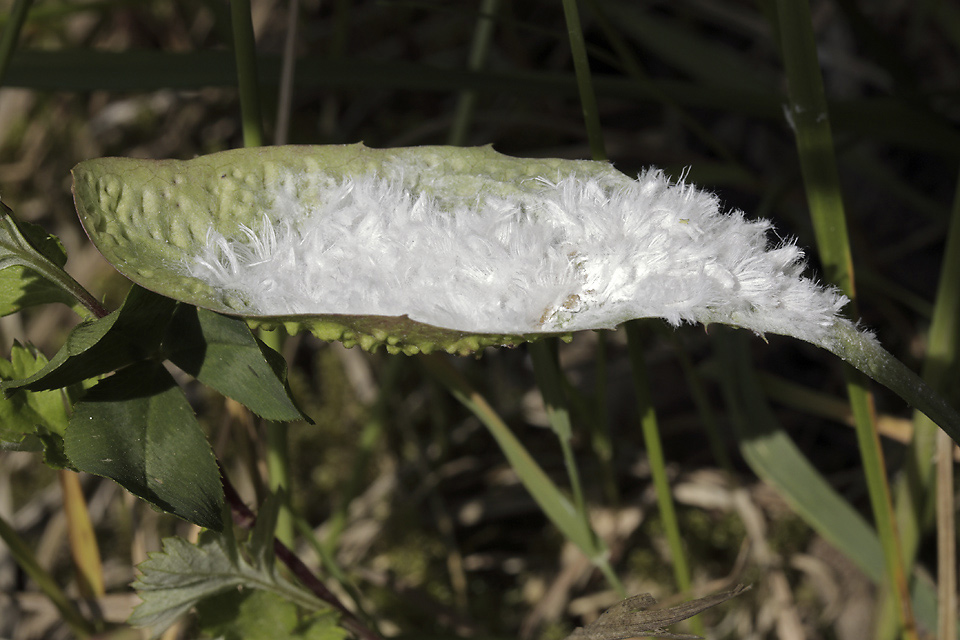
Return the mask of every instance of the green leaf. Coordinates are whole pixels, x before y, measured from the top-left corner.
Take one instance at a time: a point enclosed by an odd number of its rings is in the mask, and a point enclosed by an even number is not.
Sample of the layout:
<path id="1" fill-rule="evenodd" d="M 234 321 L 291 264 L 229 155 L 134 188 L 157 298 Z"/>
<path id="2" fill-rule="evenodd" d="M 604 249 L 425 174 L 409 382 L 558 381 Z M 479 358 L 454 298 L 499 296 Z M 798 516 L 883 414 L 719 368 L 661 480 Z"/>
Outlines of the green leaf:
<path id="1" fill-rule="evenodd" d="M 46 463 L 56 468 L 66 468 L 70 466 L 63 452 L 63 435 L 68 421 L 63 394 L 60 390 L 53 391 L 25 392 L 10 398 L 0 397 L 0 449 L 43 450 Z M 0 359 L 0 379 L 5 381 L 29 376 L 47 364 L 45 356 L 32 346 L 13 343 L 9 360 Z"/>
<path id="2" fill-rule="evenodd" d="M 66 387 L 157 355 L 161 340 L 177 306 L 176 301 L 159 296 L 136 285 L 130 291 L 121 308 L 102 318 L 83 323 L 74 328 L 64 345 L 47 365 L 33 375 L 21 380 L 5 383 L 1 386 L 8 395 L 19 388 L 35 391 Z"/>
<path id="3" fill-rule="evenodd" d="M 59 302 L 72 306 L 76 303 L 75 298 L 58 283 L 60 279 L 57 274 L 66 263 L 66 256 L 60 243 L 56 238 L 48 234 L 39 226 L 16 220 L 9 208 L 0 201 L 0 317 L 34 305 Z"/>
<path id="4" fill-rule="evenodd" d="M 247 591 L 230 591 L 201 601 L 197 607 L 200 627 L 208 636 L 230 640 L 341 640 L 348 637 L 348 632 L 338 625 L 339 616 L 331 610 L 324 611 L 304 616 L 295 605 L 279 595 L 263 590 Z"/>
<path id="5" fill-rule="evenodd" d="M 151 628 L 154 635 L 159 635 L 179 618 L 206 598 L 241 588 L 264 590 L 280 596 L 286 601 L 308 612 L 326 611 L 329 607 L 310 592 L 280 576 L 272 563 L 272 550 L 273 536 L 257 533 L 276 523 L 276 515 L 266 503 L 249 544 L 239 545 L 228 527 L 222 534 L 203 532 L 196 546 L 180 538 L 168 538 L 163 541 L 163 551 L 151 554 L 139 567 L 141 574 L 133 585 L 143 602 L 134 611 L 129 620 L 132 625 Z"/>
<path id="6" fill-rule="evenodd" d="M 79 470 L 114 479 L 129 491 L 164 510 L 196 524 L 219 531 L 223 526 L 222 511 L 224 500 L 217 462 L 182 391 L 161 364 L 148 362 L 135 364 L 97 383 L 75 407 L 65 437 L 67 455 Z"/>
<path id="7" fill-rule="evenodd" d="M 171 344 L 173 350 L 166 354 L 170 361 L 205 384 L 248 407 L 255 413 L 269 420 L 286 421 L 310 419 L 296 406 L 287 383 L 286 361 L 280 355 L 254 336 L 249 327 L 240 319 L 182 304 L 170 325 L 165 343 Z"/>

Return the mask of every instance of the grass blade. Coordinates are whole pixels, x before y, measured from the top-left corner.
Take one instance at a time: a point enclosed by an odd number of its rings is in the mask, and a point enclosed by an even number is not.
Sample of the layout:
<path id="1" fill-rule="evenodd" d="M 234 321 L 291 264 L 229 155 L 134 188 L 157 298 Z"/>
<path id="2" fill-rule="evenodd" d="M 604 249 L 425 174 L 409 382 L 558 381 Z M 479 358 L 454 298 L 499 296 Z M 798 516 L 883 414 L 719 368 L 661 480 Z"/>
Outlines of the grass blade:
<path id="1" fill-rule="evenodd" d="M 631 321 L 626 324 L 628 340 L 628 348 L 638 405 L 642 431 L 657 497 L 658 508 L 660 513 L 670 549 L 675 578 L 678 588 L 684 592 L 691 592 L 692 582 L 670 488 L 656 414 L 654 409 L 642 346 L 643 341 L 639 321 Z M 698 635 L 705 632 L 702 620 L 698 617 L 693 617 L 690 624 Z"/>
<path id="2" fill-rule="evenodd" d="M 606 152 L 602 126 L 599 119 L 599 111 L 577 4 L 576 0 L 563 0 L 562 4 L 575 71 L 578 92 L 592 158 L 596 160 L 606 160 Z M 581 518 L 589 530 L 589 522 L 572 455 L 568 441 L 564 446 L 564 455 L 574 488 Z M 612 570 L 605 558 L 600 566 L 609 582 L 621 597 L 625 597 L 626 591 L 619 579 Z M 556 383 L 557 387 L 552 394 L 543 396 L 546 402 L 552 396 L 563 395 L 558 372 Z M 556 345 L 556 340 L 548 340 L 548 345 Z M 535 347 L 546 351 L 549 346 Z M 596 535 L 590 530 L 591 535 Z"/>
<path id="3" fill-rule="evenodd" d="M 589 528 L 588 515 L 581 482 L 572 448 L 573 431 L 563 381 L 556 350 L 556 340 L 534 342 L 529 345 L 529 351 L 532 358 L 536 381 L 542 395 L 549 423 L 560 443 L 568 476 L 574 496 L 574 507 Z"/>
<path id="4" fill-rule="evenodd" d="M 0 539 L 6 544 L 17 563 L 54 605 L 60 613 L 64 621 L 78 638 L 85 639 L 96 633 L 94 627 L 79 612 L 58 585 L 55 579 L 42 568 L 24 541 L 4 519 L 0 516 Z"/>
<path id="5" fill-rule="evenodd" d="M 611 571 L 603 544 L 580 516 L 572 502 L 560 491 L 496 412 L 487 402 L 448 361 L 445 357 L 438 355 L 427 355 L 419 359 L 431 375 L 449 389 L 453 395 L 483 423 L 494 437 L 524 485 L 543 511 L 565 537 L 576 545 L 606 574 Z"/>
<path id="6" fill-rule="evenodd" d="M 2 86 L 5 75 L 10 63 L 13 52 L 17 45 L 22 27 L 33 0 L 15 0 L 5 23 L 0 41 L 0 86 Z"/>
<path id="7" fill-rule="evenodd" d="M 932 387 L 946 389 L 950 379 L 948 372 L 956 369 L 960 347 L 960 289 L 957 285 L 957 275 L 960 271 L 960 178 L 958 178 L 957 189 L 954 199 L 950 228 L 939 283 L 931 328 L 924 376 Z M 953 640 L 957 635 L 957 608 L 948 605 L 957 601 L 956 533 L 953 470 L 953 452 L 956 444 L 939 431 L 937 441 L 937 477 L 936 481 L 938 553 L 938 589 L 940 605 L 937 636 L 941 640 Z M 915 422 L 915 430 L 921 426 Z"/>
<path id="8" fill-rule="evenodd" d="M 467 68 L 471 70 L 478 70 L 483 68 L 487 60 L 495 24 L 494 17 L 499 12 L 500 0 L 482 0 L 479 14 L 477 18 L 470 50 Z M 463 90 L 458 97 L 451 129 L 448 136 L 448 144 L 455 146 L 463 146 L 466 142 L 468 129 L 473 119 L 477 96 L 476 91 Z"/>
<path id="9" fill-rule="evenodd" d="M 755 372 L 747 358 L 746 337 L 742 332 L 723 329 L 711 330 L 711 339 L 720 360 L 720 370 L 729 374 L 719 376 L 725 398 L 733 419 L 734 430 L 742 455 L 759 477 L 776 488 L 798 514 L 832 545 L 853 561 L 861 571 L 877 583 L 883 579 L 883 554 L 874 531 L 863 517 L 855 510 L 828 484 L 820 473 L 803 455 L 779 425 L 759 387 Z"/>
<path id="10" fill-rule="evenodd" d="M 260 113 L 260 98 L 255 43 L 251 13 L 250 0 L 231 0 L 231 17 L 233 32 L 233 43 L 236 60 L 237 78 L 239 83 L 244 143 L 245 147 L 258 147 L 263 145 L 263 131 Z"/>
<path id="11" fill-rule="evenodd" d="M 589 66 L 589 62 L 581 26 L 579 13 L 576 0 L 563 0 L 563 7 L 575 69 L 578 90 L 592 156 L 594 160 L 602 160 L 606 158 L 606 154 L 602 127 L 599 120 L 599 112 Z"/>
<path id="12" fill-rule="evenodd" d="M 741 453 L 754 472 L 788 501 L 795 512 L 826 540 L 854 562 L 861 571 L 877 584 L 882 584 L 886 576 L 883 551 L 876 533 L 865 519 L 838 494 L 800 451 L 779 425 L 762 392 L 754 370 L 746 358 L 746 336 L 741 332 L 718 327 L 711 330 L 711 337 L 723 369 L 732 374 L 721 376 L 723 391 L 732 419 Z M 936 623 L 936 592 L 927 580 L 913 580 L 912 592 L 918 619 L 929 629 Z"/>
<path id="13" fill-rule="evenodd" d="M 806 0 L 780 1 L 776 4 L 779 21 L 781 44 L 788 84 L 790 117 L 794 130 L 810 210 L 821 258 L 828 280 L 838 286 L 851 300 L 855 299 L 853 267 L 827 104 L 820 71 L 809 6 Z M 888 577 L 897 601 L 904 638 L 916 638 L 916 630 L 906 577 L 882 452 L 876 427 L 873 400 L 864 377 L 849 367 L 845 369 L 849 399 L 855 418 L 857 436 L 874 515 L 885 557 Z"/>
<path id="14" fill-rule="evenodd" d="M 72 558 L 77 571 L 77 581 L 80 592 L 86 598 L 97 598 L 103 596 L 105 592 L 101 558 L 95 535 L 77 473 L 69 470 L 59 470 L 58 476 L 63 496 L 63 503 L 68 525 L 68 534 Z"/>

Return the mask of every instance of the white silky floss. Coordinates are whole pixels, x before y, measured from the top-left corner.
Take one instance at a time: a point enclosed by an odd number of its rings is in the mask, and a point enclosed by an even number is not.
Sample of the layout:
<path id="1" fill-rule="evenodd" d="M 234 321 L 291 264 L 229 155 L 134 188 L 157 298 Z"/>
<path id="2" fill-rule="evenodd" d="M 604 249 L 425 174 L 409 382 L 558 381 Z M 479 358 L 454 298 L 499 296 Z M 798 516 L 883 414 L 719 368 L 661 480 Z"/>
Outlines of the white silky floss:
<path id="1" fill-rule="evenodd" d="M 396 166 L 374 174 L 330 180 L 317 197 L 301 199 L 292 188 L 276 193 L 259 229 L 243 227 L 235 238 L 211 231 L 204 253 L 186 267 L 191 275 L 249 302 L 241 312 L 263 315 L 335 314 L 401 316 L 439 327 L 478 333 L 516 334 L 610 328 L 632 318 L 662 317 L 672 324 L 723 322 L 756 331 L 791 335 L 822 346 L 835 323 L 850 323 L 837 315 L 848 299 L 803 276 L 802 252 L 792 243 L 768 244 L 769 221 L 747 221 L 741 212 L 722 213 L 716 196 L 682 183 L 671 183 L 660 170 L 647 170 L 634 180 L 613 170 L 598 177 L 569 175 L 519 180 L 503 190 L 494 185 L 466 198 L 446 193 L 443 176 Z M 283 184 L 298 184 L 297 176 Z"/>

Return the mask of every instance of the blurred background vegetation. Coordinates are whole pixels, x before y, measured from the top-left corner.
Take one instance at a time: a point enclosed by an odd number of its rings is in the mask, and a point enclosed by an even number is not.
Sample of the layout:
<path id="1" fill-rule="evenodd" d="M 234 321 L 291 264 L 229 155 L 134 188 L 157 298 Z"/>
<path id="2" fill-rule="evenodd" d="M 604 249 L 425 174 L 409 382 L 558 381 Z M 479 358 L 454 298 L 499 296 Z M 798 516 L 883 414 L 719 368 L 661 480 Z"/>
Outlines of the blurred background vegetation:
<path id="1" fill-rule="evenodd" d="M 596 532 L 609 544 L 612 565 L 629 593 L 648 592 L 669 604 L 745 581 L 754 590 L 704 616 L 710 638 L 870 638 L 884 611 L 883 568 L 857 555 L 848 518 L 873 521 L 839 360 L 803 344 L 769 335 L 765 341 L 701 326 L 670 330 L 653 321 L 640 331 L 692 586 L 684 592 L 676 582 L 639 421 L 624 333 L 580 334 L 559 350 L 574 422 L 574 448 Z M 289 486 L 300 554 L 349 602 L 355 596 L 385 634 L 417 638 L 561 638 L 618 599 L 588 560 L 547 521 L 485 429 L 419 366 L 418 359 L 365 353 L 299 335 L 284 343 L 294 392 L 317 424 L 288 426 Z M 429 144 L 487 144 L 515 156 L 592 157 L 562 4 L 546 0 L 462 2 L 336 0 L 252 1 L 266 142 L 319 144 L 364 142 L 372 148 Z M 63 241 L 73 276 L 115 309 L 129 285 L 99 257 L 77 222 L 70 195 L 70 168 L 83 159 L 104 156 L 183 159 L 244 145 L 228 3 L 211 0 L 36 0 L 27 16 L 0 88 L 0 196 L 23 219 L 41 224 Z M 858 280 L 859 315 L 891 352 L 918 371 L 923 362 L 960 159 L 960 9 L 952 2 L 814 0 L 811 6 Z M 778 234 L 808 248 L 812 272 L 822 274 L 792 130 L 784 113 L 786 85 L 773 3 L 768 0 L 588 0 L 579 6 L 607 157 L 626 174 L 654 164 L 718 194 L 728 207 L 775 220 Z M 195 535 L 186 524 L 151 510 L 105 479 L 81 478 L 102 557 L 107 592 L 91 611 L 115 637 L 139 637 L 121 624 L 136 600 L 129 589 L 135 566 L 168 535 Z M 30 543 L 40 562 L 74 597 L 79 595 L 65 532 L 68 527 L 56 474 L 31 454 L 0 452 L 0 513 Z M 492 351 L 454 363 L 486 397 L 560 486 L 567 486 L 562 454 L 549 425 L 526 349 Z M 262 496 L 268 475 L 262 424 L 200 387 L 188 389 L 217 453 L 251 505 Z M 0 638 L 70 638 L 58 614 L 0 546 Z M 763 459 L 742 420 L 769 419 L 762 431 L 789 436 L 821 481 L 853 507 L 842 516 L 823 506 L 805 476 L 775 478 L 777 459 Z M 3 354 L 14 340 L 30 341 L 52 356 L 77 318 L 66 307 L 45 307 L 0 319 Z M 913 422 L 902 401 L 877 389 L 878 419 L 889 476 L 895 487 L 904 477 Z M 918 561 L 912 573 L 920 637 L 936 631 L 929 598 L 937 561 L 930 508 L 916 514 Z M 754 363 L 755 407 L 745 413 L 723 382 L 733 373 L 718 343 L 732 344 Z M 291 92 L 282 98 L 282 55 L 288 45 L 296 53 Z M 0 8 L 0 26 L 8 27 L 17 1 Z"/>

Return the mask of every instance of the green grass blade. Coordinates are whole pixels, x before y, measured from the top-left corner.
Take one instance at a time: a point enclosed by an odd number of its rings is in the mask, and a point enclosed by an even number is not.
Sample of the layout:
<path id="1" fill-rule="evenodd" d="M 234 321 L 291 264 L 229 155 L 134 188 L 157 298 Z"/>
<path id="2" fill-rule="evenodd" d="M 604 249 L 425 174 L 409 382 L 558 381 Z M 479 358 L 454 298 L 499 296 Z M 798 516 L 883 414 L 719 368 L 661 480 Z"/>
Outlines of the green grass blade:
<path id="1" fill-rule="evenodd" d="M 711 330 L 711 339 L 720 360 L 720 370 L 726 372 L 720 379 L 742 455 L 757 475 L 775 488 L 791 505 L 794 511 L 830 543 L 856 564 L 858 568 L 874 581 L 879 583 L 883 578 L 883 554 L 874 531 L 864 518 L 839 495 L 800 451 L 778 423 L 760 389 L 756 374 L 747 357 L 746 336 L 740 332 L 723 329 L 718 331 Z"/>
<path id="2" fill-rule="evenodd" d="M 945 250 L 927 342 L 927 352 L 921 375 L 932 389 L 946 393 L 952 380 L 950 374 L 960 357 L 960 287 L 957 282 L 960 271 L 960 178 L 958 183 Z M 907 472 L 897 487 L 898 522 L 900 526 L 907 562 L 912 563 L 916 553 L 921 532 L 917 514 L 923 514 L 933 477 L 929 462 L 934 455 L 936 427 L 927 416 L 919 412 L 914 415 L 915 437 L 907 454 Z"/>
<path id="3" fill-rule="evenodd" d="M 960 271 L 960 177 L 958 177 L 950 227 L 930 332 L 927 358 L 924 372 L 926 380 L 935 388 L 945 388 L 949 381 L 948 371 L 955 371 L 960 355 L 960 289 L 957 282 Z M 937 458 L 938 586 L 939 602 L 944 604 L 940 608 L 938 623 L 938 637 L 942 640 L 951 640 L 957 636 L 957 609 L 946 604 L 957 602 L 957 563 L 955 505 L 954 501 L 953 458 L 954 443 L 943 437 L 942 431 L 937 437 Z M 921 428 L 915 420 L 915 429 Z"/>
<path id="4" fill-rule="evenodd" d="M 76 582 L 81 595 L 86 598 L 99 598 L 104 596 L 105 592 L 102 561 L 89 511 L 82 490 L 78 473 L 62 468 L 57 473 L 62 495 L 62 503 L 67 522 L 68 537 L 72 559 L 76 572 Z"/>
<path id="5" fill-rule="evenodd" d="M 764 396 L 755 372 L 747 359 L 746 334 L 717 326 L 711 330 L 712 343 L 721 363 L 722 370 L 732 374 L 719 377 L 731 416 L 741 453 L 756 475 L 773 487 L 816 532 L 856 564 L 861 571 L 878 585 L 884 582 L 886 576 L 883 552 L 876 532 L 862 516 L 839 495 L 800 451 L 778 423 Z M 912 592 L 918 620 L 930 629 L 936 623 L 936 592 L 927 580 L 913 580 Z"/>
<path id="6" fill-rule="evenodd" d="M 0 38 L 0 87 L 2 85 L 14 51 L 18 42 L 22 27 L 31 4 L 33 0 L 14 0 Z"/>
<path id="7" fill-rule="evenodd" d="M 562 0 L 563 7 L 575 69 L 578 90 L 592 156 L 593 160 L 601 160 L 606 159 L 606 154 L 602 128 L 599 118 L 599 112 L 589 66 L 589 61 L 581 26 L 579 12 L 576 0 Z"/>
<path id="8" fill-rule="evenodd" d="M 789 102 L 788 112 L 794 131 L 810 210 L 820 255 L 827 279 L 839 287 L 851 300 L 855 299 L 853 267 L 827 104 L 820 71 L 809 6 L 806 0 L 778 0 L 777 5 L 782 51 L 788 84 Z M 873 399 L 864 376 L 847 367 L 845 371 L 848 394 L 855 419 L 856 430 L 874 516 L 884 554 L 888 578 L 896 598 L 904 637 L 916 638 L 916 630 L 905 571 L 903 564 L 886 471 L 875 422 Z"/>
<path id="9" fill-rule="evenodd" d="M 579 473 L 572 448 L 573 431 L 563 381 L 556 350 L 556 340 L 545 340 L 529 344 L 529 350 L 533 363 L 536 381 L 543 398 L 549 423 L 560 443 L 568 476 L 574 496 L 574 506 L 589 528 L 588 514 Z"/>
<path id="10" fill-rule="evenodd" d="M 616 458 L 614 454 L 614 445 L 611 438 L 609 412 L 607 407 L 608 387 L 607 356 L 608 348 L 606 332 L 598 332 L 595 359 L 596 377 L 593 396 L 584 404 L 589 407 L 587 417 L 582 421 L 590 427 L 591 445 L 600 465 L 601 481 L 607 501 L 612 507 L 620 504 L 620 497 L 616 474 Z"/>
<path id="11" fill-rule="evenodd" d="M 689 593 L 692 587 L 692 582 L 670 488 L 656 414 L 654 408 L 642 345 L 643 341 L 639 321 L 631 321 L 625 324 L 627 335 L 627 342 L 644 441 L 657 497 L 658 507 L 670 549 L 675 579 L 680 590 Z M 698 617 L 693 617 L 690 624 L 698 635 L 704 633 L 703 621 Z"/>
<path id="12" fill-rule="evenodd" d="M 482 0 L 480 12 L 477 18 L 470 50 L 467 68 L 471 70 L 478 70 L 483 68 L 487 60 L 494 30 L 494 16 L 499 12 L 500 0 Z M 473 119 L 477 97 L 477 92 L 470 90 L 460 91 L 455 109 L 452 126 L 448 138 L 448 144 L 455 146 L 461 146 L 466 143 L 468 130 Z"/>
<path id="13" fill-rule="evenodd" d="M 41 567 L 25 542 L 7 522 L 0 516 L 0 538 L 7 546 L 16 562 L 55 606 L 60 613 L 64 621 L 78 638 L 88 638 L 96 632 L 93 626 L 79 612 L 58 585 L 55 579 Z"/>
<path id="14" fill-rule="evenodd" d="M 578 92 L 592 156 L 593 160 L 606 160 L 606 150 L 593 81 L 586 46 L 581 27 L 579 11 L 576 0 L 563 0 L 563 8 L 571 53 L 574 63 Z M 604 470 L 606 492 L 616 498 L 615 482 L 613 479 L 612 456 L 607 455 L 605 421 L 601 419 L 601 423 L 592 426 L 592 442 L 601 464 L 609 465 Z M 605 366 L 605 340 L 600 340 L 597 346 L 598 353 L 597 362 L 598 372 Z M 574 487 L 579 507 L 586 517 L 585 506 L 582 505 L 582 494 L 578 478 Z M 597 403 L 604 406 L 606 390 L 598 385 Z M 575 471 L 568 443 L 564 448 L 565 458 L 570 458 L 567 465 Z M 533 353 L 542 355 L 549 347 L 532 345 Z M 553 394 L 556 398 L 563 395 L 562 382 L 558 375 L 556 380 L 562 385 Z M 556 340 L 549 340 L 548 344 L 556 349 Z M 598 377 L 606 377 L 604 372 L 598 373 Z"/>
<path id="15" fill-rule="evenodd" d="M 325 546 L 317 537 L 309 525 L 301 517 L 297 517 L 295 523 L 298 532 L 316 552 L 324 569 L 333 579 L 337 581 L 353 602 L 354 606 L 361 621 L 381 637 L 382 635 L 378 628 L 376 619 L 364 609 L 362 595 L 354 583 L 346 573 L 338 562 L 333 551 Z"/>
<path id="16" fill-rule="evenodd" d="M 723 168 L 726 172 L 734 171 L 743 176 L 746 182 L 754 182 L 754 176 L 744 168 L 723 142 L 712 133 L 696 118 L 689 113 L 665 93 L 659 90 L 659 85 L 651 81 L 637 57 L 625 38 L 607 15 L 605 7 L 600 4 L 600 0 L 588 0 L 588 4 L 595 18 L 597 25 L 603 32 L 611 47 L 616 54 L 626 74 L 637 83 L 642 85 L 649 93 L 652 99 L 656 100 L 678 117 L 684 126 L 724 161 Z"/>
<path id="17" fill-rule="evenodd" d="M 233 32 L 233 42 L 240 93 L 244 147 L 258 147 L 263 145 L 263 128 L 260 113 L 260 97 L 255 44 L 250 5 L 250 0 L 231 0 L 231 17 Z"/>
<path id="18" fill-rule="evenodd" d="M 258 147 L 264 144 L 262 119 L 260 112 L 260 95 L 256 54 L 256 47 L 249 0 L 230 0 L 232 34 L 241 106 L 241 113 L 244 147 Z M 290 546 L 295 538 L 294 521 L 290 500 L 292 476 L 289 463 L 288 424 L 282 422 L 266 421 L 264 426 L 266 435 L 266 459 L 270 491 L 282 496 L 282 507 L 276 523 L 275 534 L 278 540 Z M 260 337 L 269 348 L 279 352 L 282 347 L 284 335 L 281 329 L 271 331 L 259 331 Z"/>
<path id="19" fill-rule="evenodd" d="M 422 356 L 420 361 L 435 380 L 441 383 L 484 424 L 495 439 L 523 484 L 543 511 L 565 537 L 576 545 L 600 568 L 608 564 L 605 549 L 597 536 L 588 528 L 573 504 L 556 486 L 490 405 L 486 401 L 450 363 L 446 357 L 438 355 Z"/>
<path id="20" fill-rule="evenodd" d="M 599 117 L 599 109 L 589 64 L 589 59 L 580 21 L 579 11 L 576 0 L 563 0 L 562 4 L 575 71 L 579 98 L 593 160 L 606 160 L 606 150 L 602 127 Z M 564 446 L 564 455 L 569 473 L 575 489 L 578 509 L 589 530 L 588 517 L 576 473 L 576 468 L 568 441 Z M 608 563 L 605 561 L 600 567 L 608 581 L 622 598 L 626 596 L 624 587 Z M 549 342 L 555 344 L 555 340 Z"/>
<path id="21" fill-rule="evenodd" d="M 734 466 L 725 446 L 721 432 L 719 416 L 715 410 L 704 386 L 702 377 L 693 364 L 689 356 L 677 339 L 676 332 L 670 332 L 664 331 L 668 340 L 672 343 L 674 351 L 683 371 L 685 380 L 699 418 L 707 437 L 709 448 L 716 462 L 727 474 L 731 478 L 735 477 Z"/>
<path id="22" fill-rule="evenodd" d="M 380 376 L 380 384 L 375 401 L 369 408 L 369 415 L 360 431 L 357 443 L 358 449 L 352 462 L 352 471 L 347 481 L 341 489 L 335 506 L 327 521 L 327 534 L 321 543 L 327 556 L 333 556 L 340 545 L 340 537 L 348 522 L 350 504 L 362 493 L 368 468 L 375 455 L 378 444 L 386 438 L 386 426 L 390 420 L 389 400 L 406 370 L 408 360 L 404 357 L 394 356 L 387 359 Z"/>
<path id="23" fill-rule="evenodd" d="M 590 535 L 596 538 L 589 521 L 589 515 L 575 458 L 572 447 L 572 428 L 565 390 L 565 383 L 557 357 L 557 339 L 549 339 L 530 343 L 529 348 L 533 361 L 535 376 L 544 401 L 549 422 L 560 443 L 569 481 L 574 495 L 573 506 L 585 529 Z M 626 597 L 626 590 L 604 557 L 603 562 L 598 565 L 612 588 L 622 597 Z M 602 544 L 598 540 L 594 546 L 602 549 Z"/>
<path id="24" fill-rule="evenodd" d="M 901 529 L 908 566 L 914 562 L 926 521 L 924 511 L 936 481 L 938 536 L 938 574 L 939 603 L 956 602 L 956 545 L 952 455 L 955 443 L 943 437 L 928 417 L 918 412 L 914 417 L 915 436 L 907 455 L 907 472 L 898 486 L 897 517 Z M 924 380 L 935 390 L 948 393 L 960 355 L 960 289 L 957 282 L 960 271 L 960 178 L 958 178 L 951 219 L 928 339 L 927 352 L 922 373 Z M 948 639 L 957 637 L 955 607 L 940 606 L 937 638 Z M 928 463 L 935 451 L 937 456 L 936 477 Z"/>
<path id="25" fill-rule="evenodd" d="M 658 505 L 671 551 L 673 567 L 678 587 L 685 592 L 690 592 L 692 583 L 666 472 L 665 461 L 660 439 L 656 415 L 650 395 L 645 363 L 640 345 L 637 322 L 631 322 L 626 325 L 637 396 L 640 405 L 641 425 L 657 493 Z M 606 153 L 602 127 L 576 0 L 562 0 L 576 74 L 580 99 L 593 160 L 606 160 Z M 696 617 L 690 621 L 694 631 L 700 634 L 704 633 L 703 622 Z"/>

